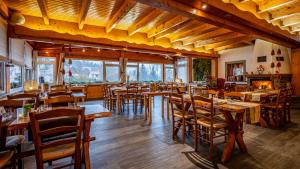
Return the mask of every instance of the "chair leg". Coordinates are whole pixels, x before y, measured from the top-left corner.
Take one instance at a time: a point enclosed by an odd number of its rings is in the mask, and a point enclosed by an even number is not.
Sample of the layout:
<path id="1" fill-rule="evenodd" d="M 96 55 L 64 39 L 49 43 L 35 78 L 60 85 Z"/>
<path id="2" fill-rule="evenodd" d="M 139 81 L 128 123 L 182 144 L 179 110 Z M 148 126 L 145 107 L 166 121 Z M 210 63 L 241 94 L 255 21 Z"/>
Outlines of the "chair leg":
<path id="1" fill-rule="evenodd" d="M 186 125 L 185 118 L 183 118 L 182 121 L 183 125 L 181 126 L 183 127 L 182 130 L 182 144 L 185 144 L 185 140 L 186 130 Z"/>
<path id="2" fill-rule="evenodd" d="M 213 143 L 213 139 L 214 131 L 213 133 L 212 129 L 210 129 L 210 139 L 209 137 L 210 143 L 210 147 L 209 151 L 210 155 L 209 156 L 210 160 L 213 160 L 213 145 L 214 147 Z"/>
<path id="3" fill-rule="evenodd" d="M 198 141 L 199 133 L 198 126 L 196 123 L 195 128 L 195 144 L 194 142 L 195 146 L 195 150 L 197 153 L 198 149 Z"/>
<path id="4" fill-rule="evenodd" d="M 22 158 L 19 158 L 18 161 L 18 168 L 23 169 L 24 168 L 23 163 L 23 162 Z M 22 151 L 22 144 L 18 144 L 17 147 L 17 152 L 19 155 Z"/>

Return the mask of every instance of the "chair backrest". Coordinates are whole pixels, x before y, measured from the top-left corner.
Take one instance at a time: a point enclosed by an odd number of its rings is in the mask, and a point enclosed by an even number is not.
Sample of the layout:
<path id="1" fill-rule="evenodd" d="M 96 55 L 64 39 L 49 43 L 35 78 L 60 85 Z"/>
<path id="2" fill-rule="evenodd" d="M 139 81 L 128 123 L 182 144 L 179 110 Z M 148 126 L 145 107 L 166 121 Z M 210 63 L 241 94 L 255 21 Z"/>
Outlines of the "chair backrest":
<path id="1" fill-rule="evenodd" d="M 126 88 L 127 92 L 125 93 L 130 94 L 137 94 L 138 92 L 138 87 L 133 85 L 128 86 Z"/>
<path id="2" fill-rule="evenodd" d="M 67 86 L 63 85 L 54 85 L 50 87 L 51 91 L 66 91 L 67 90 Z"/>
<path id="3" fill-rule="evenodd" d="M 216 116 L 213 105 L 213 98 L 209 99 L 205 97 L 201 96 L 191 96 L 192 105 L 195 121 L 200 120 L 209 120 L 212 128 L 213 125 L 215 115 Z"/>
<path id="4" fill-rule="evenodd" d="M 278 93 L 277 102 L 277 106 L 281 105 L 285 105 L 287 100 L 286 101 L 287 97 L 287 90 L 285 89 L 280 89 Z"/>
<path id="5" fill-rule="evenodd" d="M 9 111 L 13 111 L 15 112 L 17 108 L 22 108 L 23 106 L 23 101 L 21 100 L 0 100 L 0 107 L 4 107 L 5 110 Z"/>
<path id="6" fill-rule="evenodd" d="M 19 100 L 24 99 L 26 100 L 27 103 L 34 104 L 34 106 L 36 109 L 39 105 L 39 93 L 20 93 L 18 94 L 8 95 L 7 98 L 11 100 L 14 99 L 12 100 L 17 100 L 17 99 Z M 25 99 L 30 99 L 28 100 Z"/>
<path id="7" fill-rule="evenodd" d="M 183 94 L 187 92 L 188 91 L 187 86 L 177 86 L 176 89 L 178 94 Z"/>
<path id="8" fill-rule="evenodd" d="M 59 96 L 71 96 L 72 94 L 72 92 L 62 91 L 54 91 L 52 92 L 48 92 L 48 98 L 51 98 Z"/>
<path id="9" fill-rule="evenodd" d="M 45 100 L 44 103 L 49 106 L 53 107 L 57 107 L 68 106 L 70 102 L 71 103 L 74 104 L 75 100 L 74 97 L 70 96 L 59 96 L 51 98 Z"/>
<path id="10" fill-rule="evenodd" d="M 172 115 L 174 115 L 175 111 L 179 111 L 183 113 L 184 113 L 184 105 L 183 94 L 174 93 L 170 93 L 170 100 Z"/>
<path id="11" fill-rule="evenodd" d="M 75 146 L 75 156 L 76 156 L 75 160 L 79 158 L 80 159 L 81 152 L 80 147 L 83 129 L 84 121 L 84 108 L 77 107 L 75 108 L 56 108 L 42 112 L 38 113 L 34 112 L 30 112 L 30 124 L 33 136 L 34 144 L 35 148 L 35 152 L 37 163 L 37 168 L 41 167 L 44 162 L 42 153 L 44 149 L 51 148 L 61 145 L 74 144 Z M 61 118 L 72 119 L 76 119 L 76 123 L 71 123 L 59 125 L 49 126 L 46 128 L 41 127 L 41 124 L 48 120 L 55 120 Z M 49 141 L 47 142 L 43 142 L 43 137 L 55 135 L 65 134 L 66 133 L 77 133 L 74 135 L 66 136 L 62 137 L 58 137 L 54 140 Z"/>

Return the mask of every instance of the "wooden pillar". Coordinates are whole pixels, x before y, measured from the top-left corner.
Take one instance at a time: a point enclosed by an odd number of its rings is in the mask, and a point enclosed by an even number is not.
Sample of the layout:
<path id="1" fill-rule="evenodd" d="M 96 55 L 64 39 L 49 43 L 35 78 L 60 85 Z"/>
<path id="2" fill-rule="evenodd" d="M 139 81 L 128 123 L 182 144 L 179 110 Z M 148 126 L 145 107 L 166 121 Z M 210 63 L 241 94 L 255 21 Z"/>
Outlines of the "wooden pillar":
<path id="1" fill-rule="evenodd" d="M 192 57 L 188 57 L 188 66 L 187 64 L 188 68 L 188 82 L 192 82 L 193 80 L 193 58 Z"/>
<path id="2" fill-rule="evenodd" d="M 292 84 L 295 89 L 295 95 L 300 96 L 300 48 L 296 48 L 298 49 L 292 49 L 291 56 L 291 66 L 292 80 Z"/>

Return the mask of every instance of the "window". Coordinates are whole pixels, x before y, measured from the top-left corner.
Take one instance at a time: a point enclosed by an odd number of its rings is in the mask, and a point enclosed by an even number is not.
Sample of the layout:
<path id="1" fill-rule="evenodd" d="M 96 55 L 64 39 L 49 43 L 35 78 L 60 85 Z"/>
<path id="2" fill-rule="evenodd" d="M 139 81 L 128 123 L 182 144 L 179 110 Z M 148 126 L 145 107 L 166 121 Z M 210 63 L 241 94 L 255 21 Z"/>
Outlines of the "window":
<path id="1" fill-rule="evenodd" d="M 82 83 L 95 83 L 103 81 L 103 62 L 101 61 L 81 60 L 76 60 L 72 59 L 72 61 L 66 62 L 64 66 L 65 73 L 64 77 L 64 81 L 67 83 L 77 83 L 75 84 Z"/>
<path id="2" fill-rule="evenodd" d="M 32 71 L 32 69 L 30 69 L 26 68 L 25 71 L 25 81 L 29 80 L 33 80 Z"/>
<path id="3" fill-rule="evenodd" d="M 170 82 L 174 81 L 174 65 L 170 64 L 166 64 L 165 67 L 165 80 L 166 82 Z"/>
<path id="4" fill-rule="evenodd" d="M 5 93 L 5 66 L 4 62 L 0 62 L 0 95 L 4 93 Z"/>
<path id="5" fill-rule="evenodd" d="M 10 92 L 14 92 L 19 91 L 22 87 L 22 67 L 17 65 L 12 65 L 14 66 L 9 67 L 9 74 L 10 72 L 9 76 L 10 88 L 11 89 Z"/>
<path id="6" fill-rule="evenodd" d="M 119 70 L 120 72 L 119 67 L 119 62 L 105 62 L 105 66 L 106 80 L 108 82 L 118 82 L 120 81 L 120 77 L 119 72 L 120 74 Z"/>
<path id="7" fill-rule="evenodd" d="M 127 81 L 131 82 L 134 81 L 138 81 L 138 63 L 127 63 L 126 74 Z"/>
<path id="8" fill-rule="evenodd" d="M 39 83 L 44 83 L 53 84 L 55 80 L 55 65 L 56 59 L 54 58 L 43 57 L 39 57 L 37 60 L 37 74 Z"/>
<path id="9" fill-rule="evenodd" d="M 194 58 L 193 61 L 193 81 L 205 81 L 207 77 L 211 75 L 211 59 L 198 58 Z"/>
<path id="10" fill-rule="evenodd" d="M 145 81 L 143 82 L 154 81 L 162 81 L 162 64 L 152 64 L 140 63 L 139 66 L 139 81 Z"/>
<path id="11" fill-rule="evenodd" d="M 187 64 L 187 60 L 180 60 L 178 61 L 177 72 L 177 78 L 181 80 L 186 83 L 188 82 L 188 73 Z"/>

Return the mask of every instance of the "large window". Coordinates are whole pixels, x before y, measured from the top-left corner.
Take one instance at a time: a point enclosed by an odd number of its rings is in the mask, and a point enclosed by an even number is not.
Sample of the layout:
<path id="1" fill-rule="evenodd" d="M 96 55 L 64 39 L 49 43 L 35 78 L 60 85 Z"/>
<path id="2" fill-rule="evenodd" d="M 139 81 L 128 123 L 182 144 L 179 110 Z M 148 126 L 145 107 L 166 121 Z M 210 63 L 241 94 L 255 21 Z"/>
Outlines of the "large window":
<path id="1" fill-rule="evenodd" d="M 39 57 L 37 61 L 37 74 L 39 83 L 44 83 L 53 84 L 55 79 L 55 65 L 56 59 L 54 58 L 43 57 Z"/>
<path id="2" fill-rule="evenodd" d="M 74 60 L 74 59 L 71 61 L 68 60 L 64 66 L 65 74 L 64 79 L 66 83 L 95 83 L 103 81 L 103 62 L 101 61 L 80 60 Z"/>
<path id="3" fill-rule="evenodd" d="M 108 82 L 118 82 L 120 81 L 119 62 L 105 62 L 106 80 Z"/>
<path id="4" fill-rule="evenodd" d="M 181 80 L 186 83 L 188 82 L 188 73 L 187 64 L 187 60 L 185 59 L 180 60 L 178 61 L 177 72 L 177 78 Z"/>
<path id="5" fill-rule="evenodd" d="M 205 81 L 207 77 L 211 75 L 211 59 L 194 58 L 193 61 L 193 81 Z"/>
<path id="6" fill-rule="evenodd" d="M 173 82 L 174 80 L 174 65 L 172 64 L 166 64 L 165 67 L 165 81 L 168 82 Z"/>
<path id="7" fill-rule="evenodd" d="M 130 62 L 132 63 L 127 63 L 126 74 L 127 81 L 131 82 L 134 81 L 138 81 L 138 63 L 134 63 Z"/>
<path id="8" fill-rule="evenodd" d="M 9 76 L 10 88 L 11 89 L 10 92 L 12 92 L 19 91 L 22 87 L 22 67 L 18 65 L 14 65 L 10 67 L 9 68 L 9 74 L 10 72 Z"/>
<path id="9" fill-rule="evenodd" d="M 4 93 L 5 93 L 5 66 L 4 62 L 0 62 L 0 95 Z"/>
<path id="10" fill-rule="evenodd" d="M 162 64 L 152 64 L 140 63 L 139 66 L 139 81 L 149 82 L 154 81 L 162 81 Z"/>

